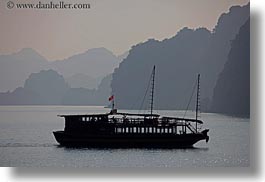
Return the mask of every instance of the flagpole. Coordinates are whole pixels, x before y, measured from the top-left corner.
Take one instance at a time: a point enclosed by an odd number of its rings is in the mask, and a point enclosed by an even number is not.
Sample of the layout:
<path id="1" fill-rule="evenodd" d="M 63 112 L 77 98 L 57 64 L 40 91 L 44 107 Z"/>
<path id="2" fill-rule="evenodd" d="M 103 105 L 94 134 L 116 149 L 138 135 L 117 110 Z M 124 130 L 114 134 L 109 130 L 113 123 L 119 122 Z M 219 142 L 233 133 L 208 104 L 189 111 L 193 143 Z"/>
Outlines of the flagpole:
<path id="1" fill-rule="evenodd" d="M 112 106 L 112 110 L 114 110 L 114 101 L 115 99 L 113 97 Z"/>
<path id="2" fill-rule="evenodd" d="M 114 102 L 115 98 L 114 95 L 112 95 L 109 97 L 109 101 L 113 102 L 112 103 L 112 107 L 111 111 L 114 112 L 115 108 L 115 100 Z"/>

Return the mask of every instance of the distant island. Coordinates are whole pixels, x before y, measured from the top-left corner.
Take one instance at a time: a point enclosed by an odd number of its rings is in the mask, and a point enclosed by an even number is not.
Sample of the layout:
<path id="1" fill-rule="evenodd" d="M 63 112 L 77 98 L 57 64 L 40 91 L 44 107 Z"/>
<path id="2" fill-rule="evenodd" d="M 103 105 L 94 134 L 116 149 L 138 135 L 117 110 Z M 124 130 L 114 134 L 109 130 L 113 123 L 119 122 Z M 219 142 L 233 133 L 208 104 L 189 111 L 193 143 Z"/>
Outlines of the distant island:
<path id="1" fill-rule="evenodd" d="M 25 48 L 18 52 L 13 54 L 7 55 L 0 55 L 0 92 L 12 91 L 19 87 L 22 87 L 26 79 L 28 78 L 30 74 L 39 72 L 42 70 L 46 70 L 51 69 L 57 72 L 62 75 L 68 84 L 72 87 L 78 88 L 81 87 L 85 88 L 92 89 L 96 88 L 102 79 L 113 72 L 114 68 L 118 67 L 122 57 L 116 56 L 110 51 L 104 48 L 98 48 L 90 49 L 83 53 L 77 54 L 68 58 L 64 60 L 48 61 L 36 51 L 30 48 Z"/>
<path id="2" fill-rule="evenodd" d="M 58 74 L 56 71 L 49 69 L 51 70 L 43 70 L 38 73 L 32 73 L 29 77 L 25 82 L 23 87 L 20 87 L 11 92 L 0 93 L 0 105 L 106 105 L 109 94 L 111 92 L 110 87 L 111 75 L 106 76 L 101 82 L 97 89 L 77 88 L 71 88 L 66 82 L 62 75 Z"/>
<path id="3" fill-rule="evenodd" d="M 85 52 L 70 57 L 64 60 L 48 61 L 34 50 L 29 48 L 24 49 L 17 53 L 9 55 L 0 55 L 0 105 L 108 105 L 108 96 L 114 94 L 117 107 L 123 109 L 139 109 L 142 104 L 144 109 L 148 109 L 149 105 L 148 98 L 143 104 L 142 101 L 153 65 L 157 67 L 154 109 L 167 109 L 182 110 L 186 108 L 194 86 L 197 74 L 201 73 L 201 111 L 219 113 L 237 116 L 249 117 L 250 98 L 249 94 L 250 84 L 249 68 L 250 62 L 249 35 L 250 29 L 249 25 L 250 9 L 249 4 L 244 6 L 232 6 L 228 13 L 223 13 L 219 18 L 214 30 L 210 31 L 203 27 L 195 29 L 185 27 L 177 32 L 175 36 L 161 41 L 151 39 L 134 46 L 128 51 L 118 57 L 105 48 L 90 49 Z M 194 105 L 189 108 L 194 110 Z"/>

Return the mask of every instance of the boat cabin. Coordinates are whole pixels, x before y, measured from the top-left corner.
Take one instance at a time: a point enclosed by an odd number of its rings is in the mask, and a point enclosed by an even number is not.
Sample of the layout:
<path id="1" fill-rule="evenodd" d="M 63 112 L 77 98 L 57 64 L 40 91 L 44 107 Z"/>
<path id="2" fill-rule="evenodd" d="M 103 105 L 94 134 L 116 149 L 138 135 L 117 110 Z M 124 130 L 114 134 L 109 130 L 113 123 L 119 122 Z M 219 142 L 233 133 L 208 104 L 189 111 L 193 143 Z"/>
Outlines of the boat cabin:
<path id="1" fill-rule="evenodd" d="M 197 133 L 197 129 L 191 123 L 196 123 L 202 124 L 202 121 L 198 120 L 170 117 L 161 117 L 157 114 L 142 114 L 120 113 L 116 113 L 114 114 L 109 113 L 105 114 L 79 115 L 59 115 L 65 118 L 65 127 L 64 131 L 67 133 L 75 133 L 87 135 L 94 134 L 104 135 L 115 134 L 121 134 L 125 135 L 128 134 L 132 135 L 133 134 L 137 135 L 146 134 L 164 134 L 171 135 L 191 133 Z"/>

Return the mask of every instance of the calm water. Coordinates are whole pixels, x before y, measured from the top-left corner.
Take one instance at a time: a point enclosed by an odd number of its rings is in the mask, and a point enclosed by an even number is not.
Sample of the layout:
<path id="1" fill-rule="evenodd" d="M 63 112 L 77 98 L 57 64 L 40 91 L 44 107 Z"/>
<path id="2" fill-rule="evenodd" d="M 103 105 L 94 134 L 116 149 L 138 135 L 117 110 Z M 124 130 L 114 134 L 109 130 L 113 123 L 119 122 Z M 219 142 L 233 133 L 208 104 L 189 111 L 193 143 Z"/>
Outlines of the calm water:
<path id="1" fill-rule="evenodd" d="M 204 113 L 200 116 L 205 121 L 204 127 L 210 129 L 209 135 L 210 139 L 209 143 L 205 143 L 205 141 L 201 141 L 196 144 L 194 149 L 97 149 L 70 149 L 58 146 L 52 134 L 53 130 L 60 130 L 64 128 L 64 119 L 55 116 L 60 114 L 95 113 L 104 113 L 110 110 L 101 107 L 44 106 L 0 106 L 0 166 L 50 166 L 83 167 L 200 167 L 231 166 L 248 167 L 250 162 L 249 143 L 249 119 L 234 118 L 221 115 Z M 183 111 L 156 111 L 157 113 L 175 116 L 183 116 Z M 194 116 L 191 112 L 186 115 Z"/>

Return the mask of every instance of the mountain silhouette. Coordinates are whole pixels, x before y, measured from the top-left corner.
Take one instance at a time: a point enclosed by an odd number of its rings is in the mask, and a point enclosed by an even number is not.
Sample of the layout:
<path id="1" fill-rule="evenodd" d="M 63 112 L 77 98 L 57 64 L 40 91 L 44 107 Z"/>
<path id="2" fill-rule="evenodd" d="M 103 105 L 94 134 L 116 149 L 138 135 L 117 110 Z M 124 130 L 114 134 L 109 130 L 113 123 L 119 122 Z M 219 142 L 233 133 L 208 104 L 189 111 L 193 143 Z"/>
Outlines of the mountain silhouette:
<path id="1" fill-rule="evenodd" d="M 114 94 L 117 108 L 130 109 L 148 109 L 150 102 L 150 78 L 152 67 L 156 64 L 155 95 L 154 109 L 186 109 L 189 100 L 195 85 L 197 74 L 201 73 L 201 110 L 235 115 L 249 115 L 249 84 L 248 56 L 247 45 L 239 45 L 239 41 L 247 44 L 247 27 L 249 23 L 249 4 L 242 6 L 232 6 L 228 12 L 221 15 L 213 31 L 203 28 L 191 29 L 186 27 L 177 32 L 175 36 L 161 41 L 150 39 L 134 46 L 122 55 L 116 56 L 105 48 L 97 48 L 91 49 L 63 60 L 49 61 L 32 49 L 26 48 L 16 53 L 8 55 L 0 55 L 0 105 L 26 105 L 30 104 L 49 105 L 61 104 L 68 105 L 108 105 L 107 99 L 110 94 Z M 190 101 L 195 102 L 194 94 Z M 194 109 L 193 103 L 188 109 Z M 245 91 L 240 92 L 240 88 Z M 240 98 L 246 98 L 241 101 Z M 242 69 L 238 70 L 242 65 Z"/>
<path id="2" fill-rule="evenodd" d="M 237 6 L 231 7 L 228 13 L 221 14 L 215 29 L 211 32 L 204 28 L 193 30 L 188 28 L 184 28 L 177 33 L 174 37 L 160 41 L 151 39 L 146 42 L 133 46 L 128 55 L 113 73 L 113 80 L 111 85 L 113 94 L 115 94 L 117 108 L 136 109 L 148 109 L 150 100 L 148 95 L 143 102 L 144 95 L 147 89 L 149 79 L 153 65 L 157 67 L 155 86 L 155 109 L 186 109 L 188 101 L 191 96 L 197 74 L 201 72 L 201 99 L 202 101 L 201 110 L 208 111 L 211 102 L 213 89 L 218 78 L 218 75 L 222 70 L 227 58 L 231 45 L 231 40 L 233 40 L 241 27 L 247 20 L 249 16 L 249 4 L 241 7 Z M 194 108 L 193 104 L 190 109 Z M 195 100 L 193 96 L 192 102 Z"/>
<path id="3" fill-rule="evenodd" d="M 0 91 L 4 92 L 9 90 L 13 90 L 17 88 L 18 87 L 22 87 L 24 83 L 24 82 L 29 75 L 34 72 L 38 72 L 43 69 L 44 69 L 48 62 L 47 60 L 35 51 L 34 50 L 29 48 L 25 48 L 18 52 L 10 55 L 0 55 Z"/>
<path id="4" fill-rule="evenodd" d="M 97 89 L 78 88 L 74 88 L 68 89 L 61 102 L 62 105 L 88 105 L 99 106 L 108 105 L 108 98 L 111 92 L 110 84 L 111 82 L 111 74 L 102 79 L 102 80 L 97 88 Z"/>
<path id="5" fill-rule="evenodd" d="M 64 60 L 56 61 L 48 61 L 42 56 L 34 50 L 29 48 L 25 48 L 18 52 L 13 54 L 7 55 L 0 55 L 0 92 L 12 91 L 19 87 L 22 87 L 25 81 L 31 73 L 36 73 L 42 70 L 46 70 L 51 69 L 56 71 L 60 74 L 64 76 L 71 87 L 76 87 L 95 88 L 99 85 L 102 78 L 109 74 L 113 72 L 114 68 L 122 61 L 105 48 L 96 48 L 87 50 L 87 51 L 68 58 Z M 84 80 L 88 78 L 89 81 Z"/>
<path id="6" fill-rule="evenodd" d="M 0 93 L 0 104 L 3 105 L 56 105 L 60 103 L 64 94 L 69 88 L 63 77 L 56 72 L 52 70 L 43 70 L 38 73 L 32 73 L 24 83 L 24 87 L 20 87 L 16 89 L 12 92 Z"/>
<path id="7" fill-rule="evenodd" d="M 190 94 L 188 90 L 191 90 L 197 74 L 199 70 L 200 59 L 205 52 L 210 40 L 211 33 L 206 28 L 201 28 L 194 30 L 188 28 L 184 28 L 178 32 L 176 36 L 162 41 L 158 41 L 151 39 L 145 42 L 132 47 L 127 58 L 119 65 L 119 68 L 114 70 L 112 85 L 112 91 L 115 95 L 117 108 L 138 109 L 142 103 L 142 99 L 146 89 L 153 65 L 157 65 L 155 97 L 155 109 L 169 109 L 184 108 Z M 148 106 L 149 98 L 143 103 L 145 110 Z"/>
<path id="8" fill-rule="evenodd" d="M 123 59 L 127 58 L 128 54 L 129 56 L 129 51 L 127 51 L 122 54 L 117 56 L 119 60 L 123 61 Z"/>
<path id="9" fill-rule="evenodd" d="M 49 69 L 51 70 L 42 70 L 37 73 L 32 73 L 25 82 L 23 87 L 20 87 L 11 92 L 0 93 L 0 105 L 108 105 L 108 98 L 111 91 L 110 86 L 111 79 L 111 75 L 104 77 L 100 83 L 97 89 L 77 88 L 71 88 L 66 82 L 62 75 L 58 74 L 56 71 Z"/>
<path id="10" fill-rule="evenodd" d="M 229 53 L 228 58 L 223 70 L 219 75 L 218 80 L 214 89 L 214 93 L 211 108 L 211 112 L 223 113 L 231 115 L 240 116 L 250 116 L 250 19 L 240 29 L 239 33 L 233 41 L 231 45 L 231 49 Z"/>
<path id="11" fill-rule="evenodd" d="M 72 76 L 68 77 L 65 78 L 66 82 L 73 88 L 80 88 L 95 89 L 97 88 L 103 78 L 101 77 L 92 77 L 82 73 L 77 73 Z"/>
<path id="12" fill-rule="evenodd" d="M 230 8 L 228 13 L 223 13 L 218 20 L 217 24 L 213 30 L 210 43 L 206 53 L 202 58 L 201 68 L 203 76 L 202 90 L 208 96 L 207 99 L 210 100 L 212 99 L 213 90 L 217 80 L 219 74 L 222 70 L 227 60 L 228 55 L 231 48 L 231 41 L 234 40 L 239 31 L 241 27 L 248 19 L 250 15 L 250 4 L 243 6 L 233 6 Z M 205 86 L 203 83 L 207 83 Z M 207 69 L 204 68 L 207 67 Z"/>
<path id="13" fill-rule="evenodd" d="M 74 75 L 79 73 L 90 76 L 91 77 L 103 77 L 111 73 L 112 73 L 114 68 L 117 67 L 120 62 L 120 61 L 113 53 L 108 50 L 104 48 L 93 48 L 95 49 L 90 49 L 87 51 L 83 53 L 76 55 L 75 55 L 64 60 L 55 61 L 51 62 L 50 68 L 51 68 L 64 76 L 65 78 L 70 77 Z"/>

